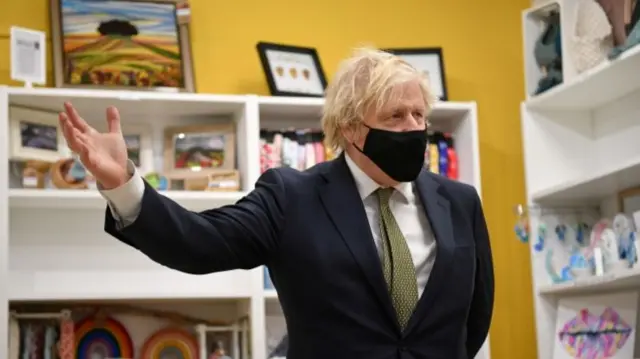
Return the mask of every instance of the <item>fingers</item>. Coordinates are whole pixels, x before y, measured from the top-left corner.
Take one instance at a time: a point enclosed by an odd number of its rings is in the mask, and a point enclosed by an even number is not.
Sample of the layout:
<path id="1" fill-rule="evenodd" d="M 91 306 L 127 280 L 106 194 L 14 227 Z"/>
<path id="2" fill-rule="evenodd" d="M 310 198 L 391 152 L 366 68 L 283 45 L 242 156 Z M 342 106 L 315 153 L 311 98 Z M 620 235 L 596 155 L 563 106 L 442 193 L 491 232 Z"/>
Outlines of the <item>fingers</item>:
<path id="1" fill-rule="evenodd" d="M 88 150 L 89 141 L 86 134 L 82 133 L 79 129 L 75 128 L 68 117 L 65 113 L 59 113 L 59 120 L 65 140 L 67 141 L 67 144 L 72 151 L 79 154 Z"/>
<path id="2" fill-rule="evenodd" d="M 86 134 L 80 133 L 77 129 L 73 129 L 74 135 L 77 138 L 79 151 L 77 152 L 83 165 L 90 171 L 95 171 L 97 164 L 98 158 L 94 147 Z"/>
<path id="3" fill-rule="evenodd" d="M 67 117 L 70 121 L 74 128 L 75 128 L 82 132 L 86 132 L 90 130 L 90 126 L 86 123 L 84 119 L 82 119 L 74 107 L 68 102 L 64 103 L 65 110 Z"/>
<path id="4" fill-rule="evenodd" d="M 67 143 L 67 144 L 72 151 L 77 153 L 79 144 L 78 139 L 74 135 L 73 129 L 74 128 L 70 121 L 68 117 L 65 113 L 59 113 L 59 122 L 62 129 L 63 134 Z"/>
<path id="5" fill-rule="evenodd" d="M 112 107 L 107 108 L 107 117 L 108 131 L 111 133 L 121 133 L 120 118 L 119 113 L 116 107 L 110 106 Z"/>
<path id="6" fill-rule="evenodd" d="M 82 162 L 86 165 L 88 165 L 87 160 L 89 159 L 93 149 L 89 140 L 86 135 L 82 133 L 78 130 L 72 127 L 72 135 L 74 139 L 76 148 L 75 152 L 81 157 Z"/>

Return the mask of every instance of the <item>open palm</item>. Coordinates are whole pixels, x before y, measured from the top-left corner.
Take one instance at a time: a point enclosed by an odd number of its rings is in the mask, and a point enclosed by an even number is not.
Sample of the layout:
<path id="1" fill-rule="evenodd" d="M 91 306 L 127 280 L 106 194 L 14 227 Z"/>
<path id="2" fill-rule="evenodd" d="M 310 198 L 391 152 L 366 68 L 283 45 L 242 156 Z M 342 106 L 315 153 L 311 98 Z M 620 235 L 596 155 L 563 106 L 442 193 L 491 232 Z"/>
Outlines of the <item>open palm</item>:
<path id="1" fill-rule="evenodd" d="M 115 188 L 125 183 L 129 177 L 127 170 L 127 149 L 121 129 L 119 113 L 115 107 L 109 107 L 106 114 L 108 127 L 107 133 L 102 133 L 91 127 L 87 123 L 70 103 L 65 103 L 65 112 L 59 114 L 59 120 L 66 140 L 71 150 L 79 156 L 82 163 L 95 177 L 97 182 L 106 189 Z"/>

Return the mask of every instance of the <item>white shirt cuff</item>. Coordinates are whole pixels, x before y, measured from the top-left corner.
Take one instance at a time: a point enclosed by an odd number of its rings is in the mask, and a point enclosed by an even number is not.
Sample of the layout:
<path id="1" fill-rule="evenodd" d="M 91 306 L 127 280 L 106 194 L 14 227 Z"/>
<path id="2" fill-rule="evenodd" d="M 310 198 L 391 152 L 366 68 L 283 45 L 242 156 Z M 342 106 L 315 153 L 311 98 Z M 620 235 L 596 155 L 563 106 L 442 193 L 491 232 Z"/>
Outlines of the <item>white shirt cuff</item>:
<path id="1" fill-rule="evenodd" d="M 126 183 L 119 187 L 109 190 L 103 190 L 98 185 L 98 190 L 107 201 L 112 215 L 121 229 L 135 222 L 140 213 L 145 189 L 144 181 L 136 169 L 132 161 L 128 161 L 127 169 L 131 177 Z"/>

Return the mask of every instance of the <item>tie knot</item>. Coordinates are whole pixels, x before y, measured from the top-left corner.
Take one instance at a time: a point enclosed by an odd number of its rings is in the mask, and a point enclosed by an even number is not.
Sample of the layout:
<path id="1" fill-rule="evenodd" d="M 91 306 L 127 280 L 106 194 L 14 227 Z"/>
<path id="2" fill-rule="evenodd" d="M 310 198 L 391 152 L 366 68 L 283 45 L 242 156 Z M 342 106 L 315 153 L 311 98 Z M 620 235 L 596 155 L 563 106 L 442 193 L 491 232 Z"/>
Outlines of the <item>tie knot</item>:
<path id="1" fill-rule="evenodd" d="M 376 192 L 379 199 L 381 205 L 388 205 L 391 196 L 395 188 L 391 187 L 387 187 L 389 188 L 379 188 Z"/>

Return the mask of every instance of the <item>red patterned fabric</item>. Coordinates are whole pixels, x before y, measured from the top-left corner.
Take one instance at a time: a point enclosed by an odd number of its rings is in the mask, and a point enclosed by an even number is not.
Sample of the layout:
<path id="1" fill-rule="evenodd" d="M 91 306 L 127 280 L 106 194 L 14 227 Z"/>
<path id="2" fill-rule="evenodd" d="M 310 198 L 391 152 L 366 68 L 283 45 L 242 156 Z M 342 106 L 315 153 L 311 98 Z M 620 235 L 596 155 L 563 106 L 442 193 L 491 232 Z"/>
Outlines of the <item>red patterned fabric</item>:
<path id="1" fill-rule="evenodd" d="M 75 337 L 74 333 L 75 331 L 73 319 L 69 318 L 70 319 L 62 319 L 60 326 L 60 338 L 59 347 L 60 359 L 75 359 Z"/>

